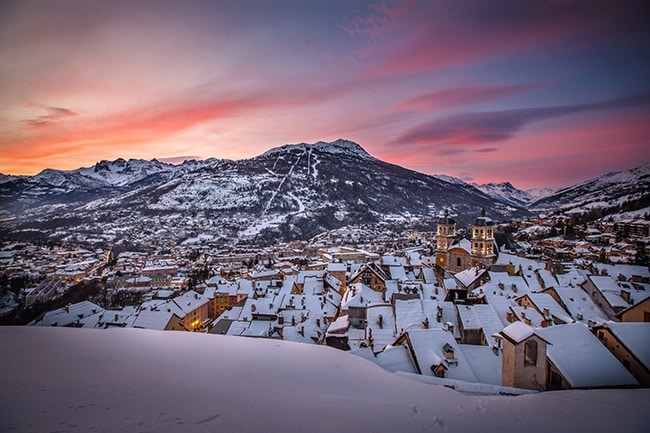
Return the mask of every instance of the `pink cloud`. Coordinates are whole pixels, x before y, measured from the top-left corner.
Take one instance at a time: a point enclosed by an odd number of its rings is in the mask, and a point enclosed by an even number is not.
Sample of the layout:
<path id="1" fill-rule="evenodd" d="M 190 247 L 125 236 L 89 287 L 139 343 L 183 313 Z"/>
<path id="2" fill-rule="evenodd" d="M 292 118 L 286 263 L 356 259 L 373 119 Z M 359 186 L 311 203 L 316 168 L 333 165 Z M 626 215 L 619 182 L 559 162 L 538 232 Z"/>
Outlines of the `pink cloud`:
<path id="1" fill-rule="evenodd" d="M 551 3 L 541 0 L 537 1 L 466 2 L 460 1 L 442 4 L 435 2 L 424 2 L 402 14 L 377 16 L 376 8 L 370 10 L 367 16 L 367 33 L 372 38 L 367 46 L 358 52 L 358 57 L 371 61 L 365 76 L 409 74 L 437 69 L 471 65 L 533 51 L 550 53 L 567 52 L 576 48 L 609 43 L 631 27 L 643 28 L 642 16 L 647 12 L 641 2 L 628 2 L 614 5 L 608 2 L 563 2 Z"/>
<path id="2" fill-rule="evenodd" d="M 480 85 L 471 85 L 445 88 L 438 90 L 434 90 L 400 102 L 395 105 L 396 110 L 418 111 L 419 112 L 440 111 L 461 106 L 478 104 L 501 99 L 516 95 L 541 87 L 541 84 L 535 83 L 529 84 L 493 85 L 490 84 Z"/>

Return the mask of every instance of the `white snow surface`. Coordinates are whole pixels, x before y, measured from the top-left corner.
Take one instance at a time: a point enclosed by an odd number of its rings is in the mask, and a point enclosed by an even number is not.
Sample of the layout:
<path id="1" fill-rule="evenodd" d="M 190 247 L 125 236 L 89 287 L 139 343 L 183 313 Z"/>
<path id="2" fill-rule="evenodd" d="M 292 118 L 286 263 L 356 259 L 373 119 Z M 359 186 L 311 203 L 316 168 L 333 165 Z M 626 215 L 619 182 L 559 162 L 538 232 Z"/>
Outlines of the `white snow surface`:
<path id="1" fill-rule="evenodd" d="M 620 390 L 560 391 L 511 397 L 468 396 L 444 387 L 421 383 L 386 371 L 366 360 L 332 348 L 279 341 L 203 334 L 132 329 L 99 330 L 60 328 L 2 327 L 0 333 L 3 349 L 0 355 L 0 431 L 41 432 L 146 432 L 217 432 L 429 432 L 443 430 L 454 432 L 572 432 L 646 432 L 649 421 L 650 389 Z"/>

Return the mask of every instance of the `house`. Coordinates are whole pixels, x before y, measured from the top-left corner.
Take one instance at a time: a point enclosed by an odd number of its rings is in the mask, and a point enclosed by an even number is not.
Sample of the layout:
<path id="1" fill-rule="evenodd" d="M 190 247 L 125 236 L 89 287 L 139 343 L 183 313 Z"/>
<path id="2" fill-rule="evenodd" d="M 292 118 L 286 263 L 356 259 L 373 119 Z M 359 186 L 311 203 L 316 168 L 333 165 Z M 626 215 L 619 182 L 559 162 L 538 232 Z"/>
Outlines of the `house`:
<path id="1" fill-rule="evenodd" d="M 442 378 L 460 382 L 483 383 L 497 385 L 501 384 L 500 357 L 487 347 L 458 344 L 452 333 L 443 329 L 411 329 L 398 337 L 392 347 L 402 346 L 406 348 L 412 364 L 412 368 L 417 374 L 430 377 Z"/>
<path id="2" fill-rule="evenodd" d="M 588 324 L 596 324 L 604 322 L 608 320 L 601 308 L 597 306 L 591 296 L 579 287 L 565 287 L 561 286 L 556 289 L 552 287 L 546 289 L 542 292 L 549 295 L 570 315 L 573 320 L 582 322 Z"/>
<path id="3" fill-rule="evenodd" d="M 367 308 L 372 305 L 383 304 L 384 300 L 382 294 L 371 289 L 366 285 L 358 283 L 348 285 L 348 289 L 341 301 L 341 315 L 347 315 L 351 326 L 355 328 L 362 329 L 366 329 Z"/>
<path id="4" fill-rule="evenodd" d="M 340 282 L 339 289 L 340 294 L 344 293 L 347 287 L 347 265 L 344 263 L 328 263 L 327 268 L 327 272 L 328 278 L 334 278 Z M 333 284 L 333 282 L 329 280 L 329 284 Z"/>
<path id="5" fill-rule="evenodd" d="M 357 283 L 361 283 L 373 290 L 373 291 L 378 292 L 383 294 L 386 290 L 386 282 L 389 278 L 387 274 L 374 262 L 364 264 L 358 269 L 354 273 L 350 278 L 349 285 Z"/>
<path id="6" fill-rule="evenodd" d="M 30 323 L 30 325 L 41 326 L 85 327 L 85 324 L 81 321 L 91 316 L 95 316 L 99 317 L 105 310 L 101 307 L 89 301 L 84 301 L 71 304 L 64 307 L 46 312 L 40 319 L 36 319 Z"/>
<path id="7" fill-rule="evenodd" d="M 57 298 L 65 293 L 69 288 L 63 280 L 59 279 L 46 279 L 40 283 L 26 295 L 25 302 L 27 306 L 31 305 L 38 302 L 45 302 Z"/>
<path id="8" fill-rule="evenodd" d="M 610 322 L 597 327 L 593 331 L 601 342 L 622 364 L 634 377 L 639 383 L 641 387 L 650 387 L 650 323 L 618 323 Z"/>
<path id="9" fill-rule="evenodd" d="M 569 315 L 555 300 L 550 294 L 544 293 L 529 293 L 515 299 L 515 301 L 518 305 L 528 307 L 534 308 L 538 313 L 542 315 L 543 319 L 539 326 L 549 326 L 555 324 L 561 324 L 572 323 L 573 319 Z"/>
<path id="10" fill-rule="evenodd" d="M 181 318 L 175 313 L 167 309 L 158 309 L 150 310 L 141 310 L 138 314 L 131 326 L 134 328 L 161 330 L 168 330 L 187 331 Z"/>
<path id="11" fill-rule="evenodd" d="M 606 275 L 590 275 L 582 285 L 583 289 L 590 294 L 596 303 L 605 313 L 610 319 L 614 320 L 617 314 L 628 308 L 632 305 L 641 302 L 650 296 L 650 285 L 647 283 L 640 283 L 616 280 L 610 276 Z"/>
<path id="12" fill-rule="evenodd" d="M 502 330 L 499 334 L 502 340 L 502 385 L 508 387 L 542 390 L 546 389 L 547 377 L 547 364 L 546 359 L 547 341 L 535 333 L 532 327 L 520 321 L 516 321 Z"/>
<path id="13" fill-rule="evenodd" d="M 650 322 L 650 297 L 646 297 L 646 298 L 637 303 L 632 305 L 624 310 L 619 312 L 616 317 L 622 322 Z"/>
<path id="14" fill-rule="evenodd" d="M 164 300 L 154 300 L 146 302 L 142 304 L 143 310 L 158 310 L 176 314 L 181 320 L 183 327 L 190 331 L 202 331 L 206 329 L 210 320 L 208 313 L 209 311 L 209 300 L 203 297 L 196 292 L 192 291 L 188 291 L 182 295 L 172 299 Z"/>
<path id="15" fill-rule="evenodd" d="M 638 387 L 638 382 L 632 375 L 582 323 L 574 323 L 565 325 L 536 329 L 535 333 L 548 342 L 547 349 L 547 369 L 548 373 L 546 386 L 546 390 L 561 389 L 578 389 L 624 387 Z"/>

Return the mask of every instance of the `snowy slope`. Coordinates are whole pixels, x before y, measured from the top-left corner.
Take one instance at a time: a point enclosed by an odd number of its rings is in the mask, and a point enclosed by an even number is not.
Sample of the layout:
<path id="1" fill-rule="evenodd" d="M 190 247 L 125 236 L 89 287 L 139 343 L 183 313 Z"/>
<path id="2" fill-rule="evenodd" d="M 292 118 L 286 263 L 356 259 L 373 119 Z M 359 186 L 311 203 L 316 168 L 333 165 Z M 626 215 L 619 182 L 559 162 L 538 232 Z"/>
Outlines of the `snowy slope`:
<path id="1" fill-rule="evenodd" d="M 0 377 L 0 430 L 27 432 L 149 432 L 236 432 L 427 432 L 443 430 L 453 432 L 615 432 L 645 432 L 649 421 L 650 390 L 610 390 L 554 392 L 513 397 L 481 397 L 465 396 L 447 388 L 421 383 L 388 372 L 361 358 L 327 347 L 277 341 L 201 334 L 130 329 L 96 330 L 60 328 L 6 327 L 0 329 L 3 350 L 0 355 L 3 373 Z"/>
<path id="2" fill-rule="evenodd" d="M 564 210 L 587 211 L 592 208 L 624 208 L 630 206 L 631 210 L 641 207 L 645 207 L 650 199 L 650 162 L 646 164 L 629 170 L 608 173 L 597 178 L 567 188 L 561 189 L 552 194 L 530 203 L 529 209 L 540 211 L 554 211 L 560 209 Z"/>
<path id="3" fill-rule="evenodd" d="M 476 187 L 491 197 L 505 202 L 518 207 L 524 207 L 534 198 L 531 194 L 525 191 L 520 190 L 515 187 L 509 182 L 503 182 L 501 183 L 490 183 L 479 185 L 475 185 Z"/>
<path id="4" fill-rule="evenodd" d="M 266 244 L 280 240 L 308 239 L 325 231 L 353 224 L 373 224 L 381 222 L 423 221 L 431 222 L 442 208 L 453 208 L 459 223 L 469 223 L 485 209 L 488 215 L 496 219 L 510 218 L 517 210 L 504 202 L 492 199 L 474 187 L 454 178 L 426 175 L 375 159 L 356 143 L 341 139 L 333 142 L 291 144 L 272 149 L 256 157 L 239 161 L 222 160 L 190 161 L 178 166 L 172 166 L 155 161 L 126 160 L 103 161 L 92 167 L 69 172 L 48 170 L 32 178 L 0 184 L 0 207 L 19 223 L 27 222 L 20 228 L 42 228 L 42 224 L 33 227 L 35 220 L 57 216 L 78 226 L 80 220 L 88 222 L 87 232 L 104 231 L 103 223 L 109 221 L 117 226 L 126 227 L 141 215 L 154 220 L 165 215 L 182 215 L 188 212 L 200 212 L 228 233 L 210 233 L 221 237 Z M 130 210 L 127 216 L 121 216 L 124 209 Z M 94 221 L 100 221 L 98 227 L 91 227 Z"/>

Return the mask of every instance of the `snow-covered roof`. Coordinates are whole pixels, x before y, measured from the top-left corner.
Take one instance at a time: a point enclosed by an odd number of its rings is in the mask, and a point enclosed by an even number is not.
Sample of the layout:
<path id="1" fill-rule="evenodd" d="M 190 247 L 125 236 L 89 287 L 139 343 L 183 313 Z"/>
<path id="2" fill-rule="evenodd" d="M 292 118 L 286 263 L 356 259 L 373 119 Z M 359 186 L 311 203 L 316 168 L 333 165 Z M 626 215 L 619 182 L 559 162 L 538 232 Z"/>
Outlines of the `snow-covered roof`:
<path id="1" fill-rule="evenodd" d="M 407 330 L 414 329 L 421 329 L 426 318 L 423 309 L 422 301 L 419 299 L 411 299 L 405 300 L 401 299 L 397 299 L 394 304 L 396 324 L 396 330 L 398 334 Z M 433 317 L 429 318 L 429 322 L 434 321 Z"/>
<path id="2" fill-rule="evenodd" d="M 545 308 L 548 310 L 550 316 L 559 320 L 565 323 L 570 323 L 574 321 L 570 316 L 555 300 L 552 296 L 546 293 L 531 293 L 527 295 L 540 312 L 543 313 Z"/>
<path id="3" fill-rule="evenodd" d="M 616 322 L 608 322 L 605 326 L 622 342 L 635 357 L 650 370 L 650 323 L 646 322 L 626 322 L 622 323 Z"/>
<path id="4" fill-rule="evenodd" d="M 494 346 L 496 343 L 492 336 L 503 330 L 505 319 L 501 320 L 500 316 L 493 305 L 489 304 L 474 304 L 474 310 L 489 346 Z"/>
<path id="5" fill-rule="evenodd" d="M 89 316 L 99 314 L 105 311 L 102 307 L 89 301 L 80 302 L 68 305 L 68 306 L 46 312 L 40 321 L 32 323 L 38 326 L 69 326 Z"/>
<path id="6" fill-rule="evenodd" d="M 551 344 L 547 344 L 547 357 L 573 388 L 588 388 L 626 386 L 633 386 L 639 384 L 632 375 L 588 329 L 584 324 L 580 323 L 569 324 L 538 329 L 534 332 Z"/>
<path id="7" fill-rule="evenodd" d="M 422 375 L 427 376 L 434 376 L 430 366 L 436 366 L 442 364 L 446 367 L 445 377 L 470 382 L 477 382 L 478 380 L 464 354 L 459 348 L 455 338 L 450 332 L 440 329 L 414 329 L 407 332 L 410 343 Z M 454 351 L 454 357 L 456 362 L 445 362 L 445 357 L 443 349 L 448 344 Z"/>
<path id="8" fill-rule="evenodd" d="M 601 308 L 597 306 L 591 297 L 583 289 L 576 287 L 560 287 L 556 289 L 557 296 L 558 295 L 574 320 L 586 322 L 592 321 L 595 323 L 600 323 L 608 320 Z"/>
<path id="9" fill-rule="evenodd" d="M 327 267 L 327 271 L 332 272 L 345 272 L 347 269 L 347 265 L 344 263 L 328 263 Z"/>
<path id="10" fill-rule="evenodd" d="M 395 325 L 395 319 L 393 315 L 393 311 L 391 305 L 375 305 L 367 309 L 367 335 L 370 336 L 372 330 L 373 343 L 375 351 L 380 351 L 387 345 L 395 341 L 396 336 Z M 382 326 L 379 325 L 380 321 L 379 316 L 381 316 L 381 320 Z"/>
<path id="11" fill-rule="evenodd" d="M 472 283 L 483 276 L 484 273 L 487 272 L 487 269 L 477 267 L 473 267 L 454 274 L 454 276 L 464 287 L 468 287 Z"/>
<path id="12" fill-rule="evenodd" d="M 534 308 L 528 308 L 524 306 L 514 305 L 510 308 L 519 321 L 525 321 L 525 319 L 530 320 L 531 326 L 536 327 L 542 326 L 542 322 L 546 319 Z"/>
<path id="13" fill-rule="evenodd" d="M 619 264 L 613 265 L 598 263 L 594 263 L 593 266 L 595 270 L 602 274 L 602 271 L 605 270 L 607 274 L 615 278 L 616 278 L 620 275 L 624 276 L 626 280 L 630 279 L 634 276 L 639 276 L 643 278 L 650 278 L 650 271 L 647 266 L 633 265 L 627 265 Z"/>
<path id="14" fill-rule="evenodd" d="M 173 299 L 173 302 L 185 313 L 183 317 L 193 311 L 208 303 L 208 300 L 203 298 L 201 295 L 194 291 L 190 290 L 190 291 L 184 293 L 184 294 Z"/>
<path id="15" fill-rule="evenodd" d="M 395 346 L 389 346 L 382 352 L 378 353 L 374 361 L 377 365 L 390 372 L 398 372 L 398 371 L 410 373 L 416 373 L 416 372 L 407 350 L 404 346 L 399 345 Z"/>
<path id="16" fill-rule="evenodd" d="M 501 333 L 516 343 L 520 343 L 534 334 L 535 330 L 530 326 L 525 323 L 520 321 L 516 321 L 504 328 Z"/>
<path id="17" fill-rule="evenodd" d="M 164 330 L 172 319 L 175 313 L 166 309 L 159 310 L 144 310 L 140 311 L 133 323 L 131 327 L 158 330 Z"/>
<path id="18" fill-rule="evenodd" d="M 481 329 L 481 324 L 477 316 L 473 306 L 469 305 L 457 305 L 457 309 L 461 322 L 462 326 L 465 330 L 470 329 Z"/>
<path id="19" fill-rule="evenodd" d="M 528 270 L 545 269 L 545 263 L 511 254 L 506 253 L 502 253 L 498 255 L 495 264 L 500 265 L 506 265 L 510 264 L 514 265 L 516 272 L 521 265 L 522 270 Z"/>

